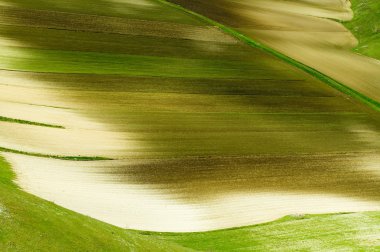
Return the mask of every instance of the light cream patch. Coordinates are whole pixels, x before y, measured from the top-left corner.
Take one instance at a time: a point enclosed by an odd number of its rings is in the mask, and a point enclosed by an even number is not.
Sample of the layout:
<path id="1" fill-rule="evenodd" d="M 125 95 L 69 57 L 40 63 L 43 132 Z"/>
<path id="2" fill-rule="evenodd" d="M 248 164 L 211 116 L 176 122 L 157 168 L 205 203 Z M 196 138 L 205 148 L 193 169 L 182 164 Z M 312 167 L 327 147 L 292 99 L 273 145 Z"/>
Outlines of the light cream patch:
<path id="1" fill-rule="evenodd" d="M 356 211 L 380 210 L 380 203 L 332 195 L 295 192 L 230 193 L 211 199 L 192 204 L 176 200 L 149 185 L 123 184 L 110 180 L 108 175 L 104 173 L 104 168 L 119 165 L 124 161 L 73 162 L 31 157 L 6 153 L 4 155 L 18 174 L 17 183 L 25 190 L 67 208 L 120 227 L 144 230 L 181 232 L 202 231 L 248 225 L 275 220 L 286 215 Z"/>
<path id="2" fill-rule="evenodd" d="M 52 107 L 59 107 L 66 108 L 75 107 L 75 105 L 72 106 L 62 99 L 58 98 L 59 92 L 53 90 L 45 89 L 42 86 L 36 89 L 32 88 L 27 88 L 15 86 L 2 86 L 0 96 L 0 101 L 4 101 L 22 104 L 33 105 L 33 104 L 40 105 L 44 105 Z M 23 81 L 27 81 L 25 78 Z M 22 84 L 22 82 L 19 83 Z"/>
<path id="3" fill-rule="evenodd" d="M 47 87 L 43 82 L 39 81 L 33 80 L 33 78 L 28 78 L 27 74 L 22 72 L 4 70 L 0 70 L 0 85 L 4 86 L 21 87 L 27 88 L 27 87 L 36 89 L 37 88 L 41 88 L 46 89 Z M 3 90 L 3 87 L 0 88 Z M 15 47 L 14 50 L 16 50 Z"/>
<path id="4" fill-rule="evenodd" d="M 309 1 L 305 2 L 301 1 L 289 1 L 267 0 L 258 0 L 254 1 L 250 1 L 242 3 L 240 3 L 250 7 L 264 9 L 271 11 L 293 14 L 302 15 L 307 15 L 311 16 L 329 18 L 343 20 L 347 21 L 353 18 L 353 13 L 348 4 L 342 4 L 342 2 L 333 0 L 329 1 L 322 2 L 316 1 Z"/>
<path id="5" fill-rule="evenodd" d="M 37 127 L 32 125 L 22 124 L 18 124 L 7 122 L 0 122 L 0 137 L 1 147 L 34 153 L 38 153 L 63 156 L 100 156 L 114 158 L 128 155 L 129 152 L 136 151 L 131 141 L 111 131 L 103 130 L 94 130 L 71 128 L 65 129 L 61 129 L 42 127 Z"/>
<path id="6" fill-rule="evenodd" d="M 8 44 L 12 43 L 12 40 L 2 39 L 2 43 L 3 45 L 0 48 L 1 51 L 0 54 L 1 63 L 0 61 L 0 67 L 5 68 L 11 67 L 9 60 L 5 60 L 1 58 L 7 58 L 30 58 L 30 55 L 29 55 L 25 53 L 16 46 L 5 46 L 4 44 Z M 22 45 L 20 44 L 20 46 L 24 46 Z"/>
<path id="7" fill-rule="evenodd" d="M 120 227 L 144 230 L 168 231 L 172 230 L 183 231 L 208 229 L 199 217 L 203 215 L 203 210 L 194 205 L 179 204 L 174 200 L 163 194 L 158 190 L 153 190 L 145 186 L 114 183 L 108 180 L 108 175 L 103 173 L 104 167 L 119 163 L 119 161 L 95 162 L 84 162 L 64 161 L 23 156 L 14 154 L 4 153 L 5 158 L 10 162 L 17 174 L 17 182 L 24 190 L 50 201 L 75 211 Z"/>
<path id="8" fill-rule="evenodd" d="M 287 215 L 319 214 L 328 213 L 350 212 L 371 211 L 375 211 L 380 210 L 380 203 L 334 195 L 322 194 L 313 194 L 298 192 L 285 192 L 277 191 L 275 192 L 251 193 L 246 193 L 226 194 L 209 202 L 210 209 L 210 215 L 212 215 L 212 229 L 218 229 L 236 226 L 243 226 L 266 222 L 273 221 Z"/>
<path id="9" fill-rule="evenodd" d="M 0 101 L 0 116 L 11 118 L 48 124 L 54 125 L 55 123 L 59 122 L 61 126 L 68 128 L 72 125 L 72 120 L 76 119 L 73 117 L 76 116 L 71 109 L 57 108 L 30 105 L 30 104 L 19 103 L 6 101 Z M 99 123 L 94 122 L 93 120 L 89 120 L 85 124 L 84 120 L 80 120 L 75 126 L 82 129 L 99 129 Z M 82 125 L 79 123 L 83 123 Z"/>
<path id="10" fill-rule="evenodd" d="M 141 7 L 153 7 L 158 5 L 152 2 L 153 1 L 141 0 L 109 0 L 109 2 L 113 3 L 122 4 L 126 4 L 135 5 Z"/>
<path id="11" fill-rule="evenodd" d="M 5 122 L 0 122 L 0 137 L 1 147 L 34 153 L 64 156 L 99 156 L 113 158 L 122 157 L 126 157 L 130 155 L 136 156 L 141 147 L 138 141 L 133 140 L 135 137 L 131 134 L 114 130 L 111 127 L 81 115 L 82 111 L 73 104 L 68 98 L 70 95 L 57 89 L 50 89 L 47 85 L 42 82 L 34 81 L 26 75 L 22 73 L 2 71 L 6 74 L 0 76 L 1 91 L 0 96 L 0 116 L 18 119 L 63 126 L 66 129 L 49 128 L 38 126 Z M 35 103 L 49 106 L 36 106 Z M 63 107 L 69 109 L 58 108 L 56 107 Z"/>
<path id="12" fill-rule="evenodd" d="M 0 47 L 2 50 L 5 49 L 1 47 L 12 48 L 13 51 L 11 52 L 15 52 L 15 49 L 11 47 L 24 47 L 27 45 L 24 43 L 20 43 L 22 42 L 12 39 L 8 38 L 0 37 Z"/>

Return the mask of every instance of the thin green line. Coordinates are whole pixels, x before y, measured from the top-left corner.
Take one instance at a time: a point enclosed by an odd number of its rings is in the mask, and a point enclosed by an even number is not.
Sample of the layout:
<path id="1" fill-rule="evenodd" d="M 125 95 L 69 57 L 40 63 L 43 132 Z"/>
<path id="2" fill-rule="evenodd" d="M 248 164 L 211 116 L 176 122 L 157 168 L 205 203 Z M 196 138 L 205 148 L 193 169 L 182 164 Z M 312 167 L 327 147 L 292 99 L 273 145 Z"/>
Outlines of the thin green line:
<path id="1" fill-rule="evenodd" d="M 95 156 L 96 157 L 82 156 L 65 156 L 53 155 L 37 153 L 28 152 L 11 149 L 2 147 L 0 147 L 0 152 L 5 152 L 18 154 L 30 156 L 40 157 L 45 158 L 49 158 L 62 160 L 81 161 L 94 161 L 109 160 L 113 160 L 110 158 L 101 157 Z"/>
<path id="2" fill-rule="evenodd" d="M 11 118 L 0 116 L 0 121 L 7 122 L 22 124 L 32 125 L 37 126 L 46 127 L 55 128 L 64 129 L 64 127 L 59 125 L 55 125 L 42 123 L 30 121 L 18 119 Z"/>
<path id="3" fill-rule="evenodd" d="M 260 43 L 233 29 L 200 14 L 192 11 L 181 6 L 177 4 L 172 3 L 165 0 L 156 0 L 161 3 L 162 3 L 195 16 L 208 23 L 218 28 L 226 33 L 231 35 L 241 41 L 242 41 L 251 46 L 262 50 L 302 70 L 308 73 L 322 81 L 341 92 L 346 94 L 364 103 L 376 111 L 380 111 L 380 102 L 376 101 L 357 91 L 339 82 L 315 69 L 304 64 L 281 53 L 265 45 Z"/>

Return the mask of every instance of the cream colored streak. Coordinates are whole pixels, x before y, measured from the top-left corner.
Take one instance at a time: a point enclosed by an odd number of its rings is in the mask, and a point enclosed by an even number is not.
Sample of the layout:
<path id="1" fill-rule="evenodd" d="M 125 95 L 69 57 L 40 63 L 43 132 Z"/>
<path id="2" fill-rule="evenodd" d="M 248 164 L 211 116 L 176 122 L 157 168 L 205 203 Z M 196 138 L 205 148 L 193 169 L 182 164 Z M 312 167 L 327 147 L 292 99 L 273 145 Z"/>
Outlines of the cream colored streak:
<path id="1" fill-rule="evenodd" d="M 298 192 L 291 193 L 286 191 L 224 194 L 215 198 L 193 204 L 183 202 L 169 196 L 163 191 L 147 185 L 123 184 L 113 180 L 112 176 L 104 175 L 103 171 L 108 168 L 121 165 L 126 161 L 74 162 L 23 156 L 15 154 L 4 154 L 11 163 L 18 175 L 17 183 L 27 191 L 65 207 L 100 220 L 125 228 L 158 231 L 184 232 L 213 230 L 248 225 L 275 220 L 285 215 L 293 214 L 338 212 L 380 210 L 380 203 L 346 197 L 322 194 L 310 194 Z"/>
<path id="2" fill-rule="evenodd" d="M 122 156 L 126 157 L 131 149 L 136 150 L 138 146 L 131 135 L 113 130 L 107 125 L 90 119 L 81 115 L 84 112 L 80 108 L 69 102 L 68 97 L 65 97 L 65 93 L 50 89 L 44 82 L 34 81 L 24 73 L 2 71 L 0 75 L 0 116 L 36 122 L 64 126 L 64 129 L 45 127 L 7 122 L 0 122 L 0 146 L 6 148 L 29 152 L 49 155 L 70 156 L 100 156 L 112 158 L 116 158 Z"/>

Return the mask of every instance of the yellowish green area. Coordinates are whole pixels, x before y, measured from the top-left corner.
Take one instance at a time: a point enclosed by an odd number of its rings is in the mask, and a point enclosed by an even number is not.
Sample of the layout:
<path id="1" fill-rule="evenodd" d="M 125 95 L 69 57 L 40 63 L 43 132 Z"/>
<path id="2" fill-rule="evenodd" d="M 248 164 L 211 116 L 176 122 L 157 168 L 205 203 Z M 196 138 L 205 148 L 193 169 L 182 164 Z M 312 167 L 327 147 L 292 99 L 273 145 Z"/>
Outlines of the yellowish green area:
<path id="1" fill-rule="evenodd" d="M 354 12 L 354 17 L 352 21 L 344 23 L 348 27 L 358 40 L 359 44 L 357 48 L 354 48 L 357 52 L 373 58 L 380 59 L 380 2 L 376 0 L 351 0 L 352 5 L 352 9 Z"/>
<path id="2" fill-rule="evenodd" d="M 255 226 L 210 232 L 189 234 L 185 235 L 181 234 L 169 234 L 161 236 L 167 241 L 169 240 L 174 241 L 183 246 L 195 249 L 201 251 L 306 251 L 378 251 L 380 248 L 380 241 L 379 237 L 380 231 L 380 215 L 377 211 L 367 213 L 359 213 L 311 216 L 310 215 L 302 216 L 288 216 L 274 222 Z"/>

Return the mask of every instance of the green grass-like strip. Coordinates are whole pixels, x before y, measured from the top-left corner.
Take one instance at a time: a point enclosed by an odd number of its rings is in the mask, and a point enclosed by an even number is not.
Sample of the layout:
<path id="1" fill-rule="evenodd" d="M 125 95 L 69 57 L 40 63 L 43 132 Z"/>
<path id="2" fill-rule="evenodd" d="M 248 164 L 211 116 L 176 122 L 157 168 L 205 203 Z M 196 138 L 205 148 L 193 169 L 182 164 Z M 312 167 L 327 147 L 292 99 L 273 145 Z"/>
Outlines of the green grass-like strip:
<path id="1" fill-rule="evenodd" d="M 38 153 L 28 152 L 17 150 L 1 147 L 0 148 L 0 152 L 5 152 L 19 154 L 23 155 L 39 157 L 46 158 L 50 158 L 63 160 L 80 161 L 94 161 L 109 160 L 113 160 L 110 158 L 96 156 L 92 157 L 88 156 L 65 156 L 53 155 Z"/>
<path id="2" fill-rule="evenodd" d="M 156 238 L 155 235 L 148 236 L 142 235 L 135 231 L 131 231 L 116 227 L 63 208 L 53 203 L 39 198 L 23 191 L 13 182 L 17 175 L 12 170 L 9 164 L 0 155 L 0 251 L 17 251 L 21 252 L 38 251 L 44 252 L 55 251 L 145 251 L 163 252 L 170 251 L 176 252 L 193 251 L 170 241 L 166 242 L 165 240 Z"/>
<path id="3" fill-rule="evenodd" d="M 375 110 L 380 112 L 380 102 L 376 101 L 357 91 L 339 82 L 315 69 L 302 63 L 279 52 L 261 43 L 256 41 L 249 37 L 229 27 L 204 16 L 198 13 L 192 11 L 177 4 L 172 3 L 165 0 L 156 0 L 162 3 L 195 16 L 199 18 L 213 26 L 217 27 L 224 32 L 251 46 L 252 47 L 260 49 L 290 64 L 306 72 L 341 92 L 355 98 Z"/>
<path id="4" fill-rule="evenodd" d="M 46 127 L 55 128 L 64 129 L 64 127 L 59 125 L 55 125 L 43 123 L 36 122 L 25 120 L 11 118 L 0 116 L 0 121 L 14 123 L 30 125 L 37 126 Z"/>
<path id="5" fill-rule="evenodd" d="M 358 40 L 359 44 L 354 49 L 355 52 L 374 58 L 380 60 L 380 2 L 377 0 L 351 0 L 352 5 L 351 8 L 354 13 L 353 19 L 347 22 L 342 22 L 355 36 Z"/>

